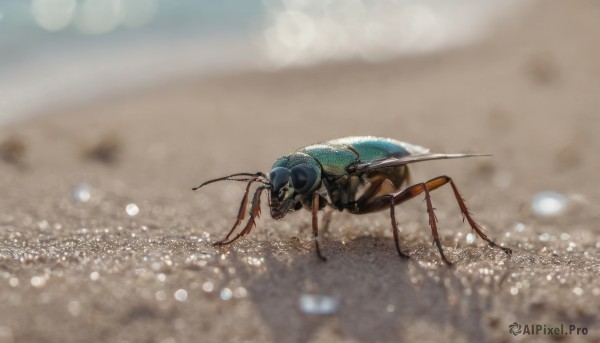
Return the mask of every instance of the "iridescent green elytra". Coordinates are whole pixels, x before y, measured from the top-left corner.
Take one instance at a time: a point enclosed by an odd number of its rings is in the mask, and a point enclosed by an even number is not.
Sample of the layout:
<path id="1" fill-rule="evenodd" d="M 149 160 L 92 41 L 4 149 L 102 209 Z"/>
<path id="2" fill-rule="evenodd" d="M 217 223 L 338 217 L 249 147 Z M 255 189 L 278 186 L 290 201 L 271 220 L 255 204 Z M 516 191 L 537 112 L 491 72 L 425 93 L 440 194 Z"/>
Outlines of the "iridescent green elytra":
<path id="1" fill-rule="evenodd" d="M 444 262 L 450 264 L 443 252 L 439 238 L 434 211 L 429 192 L 445 184 L 450 183 L 461 211 L 474 231 L 491 246 L 500 248 L 508 254 L 512 252 L 509 248 L 498 246 L 483 233 L 479 224 L 473 220 L 453 180 L 447 176 L 440 176 L 425 182 L 408 185 L 409 175 L 408 164 L 427 160 L 481 156 L 487 156 L 478 154 L 445 154 L 429 153 L 429 149 L 392 139 L 367 136 L 342 138 L 304 147 L 275 161 L 268 176 L 263 173 L 239 173 L 207 181 L 194 189 L 195 190 L 210 183 L 227 180 L 248 182 L 239 210 L 237 220 L 225 238 L 214 245 L 226 245 L 247 234 L 251 231 L 260 212 L 260 199 L 263 191 L 268 190 L 270 214 L 275 219 L 282 219 L 288 212 L 305 208 L 312 212 L 312 224 L 317 254 L 323 260 L 318 241 L 318 227 L 317 212 L 326 206 L 355 214 L 365 214 L 389 209 L 396 250 L 401 257 L 409 258 L 399 247 L 398 229 L 393 207 L 424 192 L 433 237 Z M 232 239 L 228 239 L 244 218 L 248 203 L 249 190 L 254 182 L 260 184 L 255 191 L 249 213 L 250 217 L 244 229 Z"/>

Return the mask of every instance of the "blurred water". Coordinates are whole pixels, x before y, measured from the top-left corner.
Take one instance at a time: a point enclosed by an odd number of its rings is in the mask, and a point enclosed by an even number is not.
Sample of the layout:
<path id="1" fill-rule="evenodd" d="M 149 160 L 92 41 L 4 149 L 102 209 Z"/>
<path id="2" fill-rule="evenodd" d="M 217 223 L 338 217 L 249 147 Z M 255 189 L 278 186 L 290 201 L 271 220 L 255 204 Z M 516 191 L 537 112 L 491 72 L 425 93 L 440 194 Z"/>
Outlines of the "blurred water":
<path id="1" fill-rule="evenodd" d="M 450 2 L 439 0 L 247 0 L 243 1 L 227 0 L 42 0 L 22 1 L 0 0 L 0 123 L 45 110 L 53 106 L 87 101 L 99 96 L 119 94 L 157 83 L 167 78 L 260 68 L 271 69 L 349 59 L 359 59 L 376 62 L 408 54 L 421 54 L 469 43 L 485 35 L 491 26 L 522 7 L 524 1 L 460 0 Z"/>

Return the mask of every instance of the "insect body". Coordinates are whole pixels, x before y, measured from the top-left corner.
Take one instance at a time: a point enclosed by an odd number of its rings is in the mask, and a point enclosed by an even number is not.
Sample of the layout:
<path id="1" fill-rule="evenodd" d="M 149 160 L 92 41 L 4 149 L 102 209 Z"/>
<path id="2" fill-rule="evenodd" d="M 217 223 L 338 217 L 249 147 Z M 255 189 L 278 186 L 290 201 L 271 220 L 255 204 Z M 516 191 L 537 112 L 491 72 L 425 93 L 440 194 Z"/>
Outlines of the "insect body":
<path id="1" fill-rule="evenodd" d="M 263 173 L 239 173 L 208 181 L 192 189 L 196 190 L 213 182 L 229 180 L 247 182 L 236 221 L 224 239 L 214 245 L 226 245 L 251 232 L 259 215 L 261 195 L 266 191 L 268 196 L 270 213 L 274 219 L 281 219 L 289 212 L 304 208 L 312 212 L 312 228 L 318 257 L 325 260 L 320 250 L 318 239 L 318 223 L 317 212 L 327 206 L 354 214 L 366 214 L 385 210 L 389 210 L 393 235 L 396 249 L 400 257 L 409 258 L 400 248 L 394 206 L 423 193 L 425 197 L 431 230 L 442 259 L 447 264 L 451 264 L 445 256 L 439 238 L 434 210 L 431 201 L 430 192 L 448 183 L 450 184 L 462 213 L 474 231 L 492 247 L 497 247 L 510 254 L 512 250 L 497 245 L 483 233 L 481 227 L 472 217 L 453 180 L 447 176 L 439 176 L 428 181 L 409 185 L 409 175 L 408 164 L 417 162 L 430 160 L 479 156 L 487 156 L 478 154 L 446 154 L 430 153 L 428 149 L 415 145 L 387 138 L 369 137 L 347 137 L 304 147 L 275 161 L 268 176 Z M 253 183 L 259 184 L 253 195 L 247 224 L 233 239 L 229 238 L 244 218 L 247 210 L 250 189 Z"/>

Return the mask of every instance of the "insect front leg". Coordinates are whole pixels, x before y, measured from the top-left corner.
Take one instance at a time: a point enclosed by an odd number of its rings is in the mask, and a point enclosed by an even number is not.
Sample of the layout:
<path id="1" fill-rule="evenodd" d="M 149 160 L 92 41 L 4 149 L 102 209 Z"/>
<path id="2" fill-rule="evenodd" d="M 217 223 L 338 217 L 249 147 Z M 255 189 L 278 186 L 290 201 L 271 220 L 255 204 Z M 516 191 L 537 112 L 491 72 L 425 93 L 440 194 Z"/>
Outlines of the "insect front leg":
<path id="1" fill-rule="evenodd" d="M 219 245 L 227 245 L 232 243 L 239 238 L 249 234 L 252 229 L 256 224 L 256 220 L 260 215 L 260 198 L 264 190 L 269 187 L 264 185 L 258 187 L 253 195 L 252 206 L 249 212 L 250 216 L 243 230 L 234 237 L 233 239 L 219 243 Z"/>
<path id="2" fill-rule="evenodd" d="M 319 194 L 315 193 L 313 197 L 312 208 L 312 225 L 313 235 L 315 242 L 317 255 L 322 261 L 326 261 L 328 259 L 321 254 L 319 243 L 318 240 L 318 218 L 317 214 L 319 209 Z"/>
<path id="3" fill-rule="evenodd" d="M 245 217 L 247 206 L 250 188 L 252 184 L 255 180 L 251 180 L 247 184 L 244 195 L 241 202 L 236 221 L 228 233 L 223 239 L 218 241 L 213 244 L 213 246 L 219 246 L 224 244 L 229 238 L 232 233 Z"/>

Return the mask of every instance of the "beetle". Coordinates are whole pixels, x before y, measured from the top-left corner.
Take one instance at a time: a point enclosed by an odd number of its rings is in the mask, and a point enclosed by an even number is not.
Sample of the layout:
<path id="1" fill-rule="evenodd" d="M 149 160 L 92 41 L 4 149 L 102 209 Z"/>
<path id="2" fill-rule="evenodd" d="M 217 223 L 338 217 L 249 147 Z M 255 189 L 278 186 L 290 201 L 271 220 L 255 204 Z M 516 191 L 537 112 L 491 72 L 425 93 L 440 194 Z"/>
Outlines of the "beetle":
<path id="1" fill-rule="evenodd" d="M 432 153 L 424 147 L 392 139 L 368 136 L 352 136 L 303 147 L 292 153 L 278 158 L 273 164 L 268 176 L 262 172 L 252 173 L 238 173 L 210 180 L 192 189 L 197 190 L 211 183 L 228 180 L 247 182 L 236 220 L 226 236 L 213 245 L 218 246 L 228 245 L 251 232 L 260 214 L 260 204 L 262 192 L 267 191 L 269 208 L 271 217 L 277 220 L 282 219 L 287 213 L 305 208 L 312 213 L 312 229 L 317 255 L 322 261 L 326 260 L 321 251 L 318 239 L 318 211 L 328 206 L 339 211 L 346 211 L 353 214 L 367 214 L 385 210 L 389 210 L 395 247 L 399 256 L 403 258 L 410 257 L 400 249 L 398 228 L 395 216 L 395 206 L 424 193 L 432 236 L 442 259 L 448 266 L 452 264 L 444 255 L 437 228 L 437 221 L 431 201 L 430 192 L 446 184 L 450 184 L 463 217 L 477 234 L 491 247 L 498 248 L 510 255 L 513 250 L 498 245 L 487 237 L 482 231 L 482 227 L 473 219 L 453 179 L 445 175 L 411 185 L 408 164 L 430 160 L 485 156 L 490 156 L 483 154 L 450 154 Z M 247 210 L 250 190 L 253 183 L 259 184 L 253 195 L 249 212 L 249 218 L 244 228 L 233 239 L 229 238 L 244 219 Z"/>

